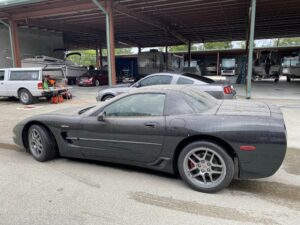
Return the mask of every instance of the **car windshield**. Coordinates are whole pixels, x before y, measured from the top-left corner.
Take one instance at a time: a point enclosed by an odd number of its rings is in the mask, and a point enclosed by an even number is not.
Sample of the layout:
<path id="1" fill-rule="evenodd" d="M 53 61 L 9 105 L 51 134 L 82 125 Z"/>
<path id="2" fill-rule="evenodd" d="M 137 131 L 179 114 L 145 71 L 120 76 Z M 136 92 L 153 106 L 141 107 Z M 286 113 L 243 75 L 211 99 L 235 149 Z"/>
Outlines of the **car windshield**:
<path id="1" fill-rule="evenodd" d="M 212 79 L 198 75 L 189 73 L 183 73 L 182 75 L 187 77 L 195 79 L 209 84 L 212 83 L 216 82 Z"/>
<path id="2" fill-rule="evenodd" d="M 283 61 L 283 66 L 295 66 L 299 65 L 300 62 L 298 58 L 290 59 L 292 58 L 285 58 Z"/>
<path id="3" fill-rule="evenodd" d="M 228 68 L 235 67 L 235 59 L 222 59 L 222 67 Z"/>

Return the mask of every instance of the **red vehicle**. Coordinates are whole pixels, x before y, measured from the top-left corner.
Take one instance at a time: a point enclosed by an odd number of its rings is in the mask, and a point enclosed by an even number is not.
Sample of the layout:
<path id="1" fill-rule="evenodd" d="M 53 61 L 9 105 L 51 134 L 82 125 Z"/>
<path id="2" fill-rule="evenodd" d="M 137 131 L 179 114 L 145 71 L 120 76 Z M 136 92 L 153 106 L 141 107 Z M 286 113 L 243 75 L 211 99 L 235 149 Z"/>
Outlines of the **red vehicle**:
<path id="1" fill-rule="evenodd" d="M 108 76 L 107 71 L 99 70 L 93 70 L 87 72 L 78 78 L 77 83 L 78 86 L 92 86 L 107 85 L 108 83 Z"/>

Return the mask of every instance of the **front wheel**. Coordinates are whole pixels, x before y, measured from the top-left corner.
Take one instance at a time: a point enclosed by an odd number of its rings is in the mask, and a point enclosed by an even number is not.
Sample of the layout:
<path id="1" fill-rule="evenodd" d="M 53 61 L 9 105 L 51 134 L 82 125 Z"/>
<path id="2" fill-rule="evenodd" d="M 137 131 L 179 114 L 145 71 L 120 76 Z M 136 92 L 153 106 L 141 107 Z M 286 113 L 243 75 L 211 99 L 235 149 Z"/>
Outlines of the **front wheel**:
<path id="1" fill-rule="evenodd" d="M 98 80 L 95 81 L 95 86 L 100 86 L 100 81 Z"/>
<path id="2" fill-rule="evenodd" d="M 33 125 L 29 128 L 28 135 L 28 144 L 30 152 L 34 158 L 38 161 L 42 162 L 47 161 L 56 157 L 58 153 L 55 139 L 51 133 L 44 127 L 39 125 Z"/>
<path id="3" fill-rule="evenodd" d="M 234 166 L 232 158 L 228 155 L 224 149 L 218 145 L 214 143 L 206 141 L 198 141 L 190 144 L 185 147 L 181 152 L 178 159 L 178 167 L 179 173 L 184 182 L 189 185 L 193 189 L 201 192 L 210 193 L 218 192 L 228 186 L 232 180 L 234 175 Z"/>

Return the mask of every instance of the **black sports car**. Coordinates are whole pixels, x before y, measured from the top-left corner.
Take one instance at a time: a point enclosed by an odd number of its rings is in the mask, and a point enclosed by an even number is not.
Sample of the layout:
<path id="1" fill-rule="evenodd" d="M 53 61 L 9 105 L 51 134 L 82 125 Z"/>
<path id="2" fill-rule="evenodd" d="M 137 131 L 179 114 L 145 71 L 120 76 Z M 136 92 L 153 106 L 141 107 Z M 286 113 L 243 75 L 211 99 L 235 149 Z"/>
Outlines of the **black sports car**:
<path id="1" fill-rule="evenodd" d="M 286 150 L 286 129 L 281 111 L 275 106 L 262 103 L 247 101 L 218 100 L 205 93 L 188 86 L 152 86 L 154 87 L 141 88 L 94 106 L 86 108 L 66 110 L 54 113 L 34 116 L 19 123 L 14 129 L 16 143 L 23 146 L 30 151 L 34 158 L 39 161 L 46 161 L 58 156 L 83 158 L 129 164 L 153 169 L 171 173 L 179 173 L 182 179 L 190 186 L 196 190 L 204 192 L 216 192 L 226 187 L 234 177 L 241 179 L 260 178 L 270 176 L 275 173 L 282 163 Z"/>

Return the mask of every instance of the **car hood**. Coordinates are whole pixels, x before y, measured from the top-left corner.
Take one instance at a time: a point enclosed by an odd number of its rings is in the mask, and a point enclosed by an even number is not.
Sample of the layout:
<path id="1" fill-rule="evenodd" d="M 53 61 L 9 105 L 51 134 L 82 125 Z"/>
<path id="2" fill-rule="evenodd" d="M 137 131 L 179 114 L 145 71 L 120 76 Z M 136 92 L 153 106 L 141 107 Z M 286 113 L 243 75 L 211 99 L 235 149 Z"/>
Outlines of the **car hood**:
<path id="1" fill-rule="evenodd" d="M 50 113 L 44 114 L 42 115 L 75 115 L 73 116 L 78 115 L 76 116 L 83 114 L 86 110 L 87 109 L 94 108 L 96 105 L 86 104 L 88 105 L 82 105 L 78 107 L 71 107 L 67 108 L 54 111 Z M 102 103 L 98 103 L 97 106 L 98 105 Z"/>
<path id="2" fill-rule="evenodd" d="M 245 116 L 261 116 L 270 117 L 271 115 L 270 107 L 272 107 L 267 104 L 262 102 L 253 102 L 248 100 L 242 101 L 244 100 L 237 101 L 223 100 L 221 103 L 219 108 L 216 114 L 219 115 L 224 115 Z"/>

